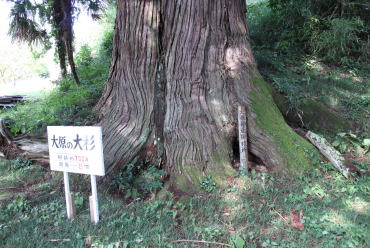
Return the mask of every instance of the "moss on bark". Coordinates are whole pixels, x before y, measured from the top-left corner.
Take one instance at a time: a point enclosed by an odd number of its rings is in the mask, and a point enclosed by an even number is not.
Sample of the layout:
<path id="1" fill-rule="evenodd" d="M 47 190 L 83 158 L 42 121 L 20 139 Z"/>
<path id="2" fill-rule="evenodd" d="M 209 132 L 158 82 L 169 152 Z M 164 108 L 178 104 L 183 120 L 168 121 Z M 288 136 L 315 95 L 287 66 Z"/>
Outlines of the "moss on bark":
<path id="1" fill-rule="evenodd" d="M 307 128 L 316 132 L 323 133 L 335 134 L 343 130 L 347 130 L 352 128 L 352 124 L 347 120 L 342 117 L 321 103 L 315 101 L 311 99 L 307 99 L 298 105 L 298 109 L 303 112 L 301 115 L 302 121 L 295 111 L 289 111 L 289 105 L 284 96 L 273 90 L 272 91 L 274 100 L 278 107 L 281 112 L 289 122 L 294 123 L 300 126 Z"/>
<path id="2" fill-rule="evenodd" d="M 252 79 L 254 86 L 250 94 L 252 111 L 256 114 L 257 125 L 272 139 L 274 144 L 278 147 L 279 152 L 284 161 L 286 170 L 291 173 L 296 173 L 308 169 L 312 164 L 310 155 L 316 152 L 312 145 L 293 131 L 287 124 L 273 100 L 271 89 L 259 73 L 256 73 Z"/>
<path id="3" fill-rule="evenodd" d="M 171 192 L 177 193 L 181 195 L 182 193 L 191 194 L 195 194 L 201 192 L 201 184 L 206 176 L 211 176 L 218 188 L 226 187 L 226 178 L 230 176 L 236 176 L 237 174 L 236 170 L 231 166 L 229 150 L 227 146 L 223 145 L 214 154 L 209 162 L 210 166 L 206 166 L 204 163 L 199 165 L 188 165 L 186 164 L 179 169 L 180 173 L 176 172 L 176 174 L 171 174 L 170 182 L 168 184 L 171 188 Z"/>

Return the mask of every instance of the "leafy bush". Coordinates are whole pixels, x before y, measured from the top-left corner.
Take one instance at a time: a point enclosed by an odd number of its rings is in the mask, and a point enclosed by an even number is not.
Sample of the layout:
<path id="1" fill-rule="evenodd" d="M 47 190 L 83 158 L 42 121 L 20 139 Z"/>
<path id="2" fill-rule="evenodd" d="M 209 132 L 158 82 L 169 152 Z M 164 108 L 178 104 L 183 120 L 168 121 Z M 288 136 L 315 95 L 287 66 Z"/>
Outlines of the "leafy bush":
<path id="1" fill-rule="evenodd" d="M 353 132 L 346 133 L 342 132 L 337 134 L 332 145 L 336 148 L 342 153 L 354 151 L 357 147 L 363 149 L 364 153 L 368 153 L 370 148 L 370 137 L 359 137 L 358 135 L 351 133 Z"/>
<path id="2" fill-rule="evenodd" d="M 306 53 L 318 55 L 326 61 L 332 63 L 348 64 L 353 61 L 360 59 L 365 62 L 369 57 L 369 27 L 370 23 L 368 17 L 370 14 L 368 4 L 364 1 L 320 0 L 316 1 L 296 0 L 269 0 L 249 5 L 248 17 L 252 44 L 261 48 L 271 48 L 282 53 L 289 53 L 296 51 L 302 50 Z"/>
<path id="3" fill-rule="evenodd" d="M 141 171 L 139 167 L 132 164 L 128 164 L 122 171 L 115 176 L 111 182 L 111 186 L 121 192 L 125 193 L 125 197 L 136 198 L 140 197 L 141 193 L 145 195 L 146 194 L 155 192 L 163 187 L 163 176 L 167 173 L 164 171 L 159 169 L 154 166 L 151 166 Z"/>
<path id="4" fill-rule="evenodd" d="M 21 169 L 19 168 L 27 167 L 31 165 L 31 161 L 26 158 L 19 157 L 13 160 L 10 160 L 9 167 L 9 169 L 14 170 Z"/>
<path id="5" fill-rule="evenodd" d="M 109 6 L 109 7 L 104 13 L 101 23 L 104 27 L 104 31 L 102 35 L 99 43 L 98 52 L 101 56 L 106 57 L 107 57 L 109 61 L 112 53 L 113 47 L 114 24 L 116 15 L 116 8 L 114 4 Z"/>
<path id="6" fill-rule="evenodd" d="M 92 50 L 87 44 L 83 44 L 85 45 L 82 45 L 79 52 L 77 53 L 76 58 L 76 62 L 77 66 L 87 66 L 91 64 L 93 60 L 92 51 Z"/>
<path id="7" fill-rule="evenodd" d="M 212 176 L 208 175 L 206 176 L 205 176 L 201 182 L 201 188 L 208 193 L 210 193 L 215 190 L 217 186 L 216 185 L 215 181 L 213 180 Z"/>
<path id="8" fill-rule="evenodd" d="M 0 223 L 3 222 L 3 223 L 11 220 L 18 216 L 22 215 L 30 211 L 31 207 L 28 202 L 28 201 L 23 198 L 19 197 L 17 197 L 9 203 L 8 203 L 6 207 L 1 206 L 0 211 Z"/>
<path id="9" fill-rule="evenodd" d="M 312 35 L 311 39 L 312 49 L 313 53 L 318 55 L 327 61 L 334 63 L 338 60 L 343 64 L 348 63 L 348 58 L 362 58 L 364 59 L 369 58 L 369 52 L 367 48 L 368 41 L 360 39 L 361 35 L 366 32 L 366 27 L 365 22 L 358 18 L 351 19 L 344 19 L 336 18 L 328 21 L 329 28 L 325 30 L 318 30 L 316 35 Z"/>
<path id="10" fill-rule="evenodd" d="M 97 84 L 76 86 L 69 81 L 62 81 L 60 89 L 55 90 L 48 94 L 37 100 L 32 100 L 23 105 L 17 105 L 14 110 L 2 113 L 10 119 L 9 124 L 11 132 L 15 135 L 23 134 L 31 132 L 34 133 L 41 133 L 46 131 L 46 127 L 50 125 L 87 125 L 92 123 L 94 119 L 92 108 L 100 94 L 104 81 Z"/>

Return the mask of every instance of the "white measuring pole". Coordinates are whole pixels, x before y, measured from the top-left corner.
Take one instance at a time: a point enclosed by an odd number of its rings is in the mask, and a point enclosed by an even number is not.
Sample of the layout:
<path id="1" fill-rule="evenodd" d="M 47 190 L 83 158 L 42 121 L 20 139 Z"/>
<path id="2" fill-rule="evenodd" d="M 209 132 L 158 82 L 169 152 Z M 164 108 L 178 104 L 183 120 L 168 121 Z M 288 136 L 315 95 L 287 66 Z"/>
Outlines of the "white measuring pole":
<path id="1" fill-rule="evenodd" d="M 66 203 L 67 213 L 67 217 L 69 220 L 73 220 L 74 216 L 73 210 L 73 206 L 71 194 L 70 189 L 69 180 L 69 176 L 68 172 L 64 172 L 64 183 L 65 193 Z"/>
<path id="2" fill-rule="evenodd" d="M 97 191 L 96 176 L 97 175 L 91 175 L 91 184 L 92 194 L 89 199 L 90 207 L 91 221 L 95 223 L 95 224 L 98 223 L 99 219 L 98 199 Z"/>
<path id="3" fill-rule="evenodd" d="M 240 161 L 240 171 L 245 172 L 249 171 L 248 170 L 248 158 L 247 137 L 247 127 L 246 112 L 246 108 L 243 106 L 238 106 L 238 121 L 239 137 L 239 141 Z"/>

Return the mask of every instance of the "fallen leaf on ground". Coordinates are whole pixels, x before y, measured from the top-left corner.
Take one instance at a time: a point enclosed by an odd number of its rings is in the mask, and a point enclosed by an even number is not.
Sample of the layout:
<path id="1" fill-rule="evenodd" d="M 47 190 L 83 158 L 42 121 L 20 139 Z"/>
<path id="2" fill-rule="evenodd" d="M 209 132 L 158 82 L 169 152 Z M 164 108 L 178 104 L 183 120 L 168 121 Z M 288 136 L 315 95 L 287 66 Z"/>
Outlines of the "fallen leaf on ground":
<path id="1" fill-rule="evenodd" d="M 301 231 L 302 231 L 304 230 L 304 226 L 302 222 L 301 221 L 301 220 L 303 216 L 303 212 L 301 210 L 298 214 L 293 211 L 290 211 L 291 219 L 293 227 Z"/>

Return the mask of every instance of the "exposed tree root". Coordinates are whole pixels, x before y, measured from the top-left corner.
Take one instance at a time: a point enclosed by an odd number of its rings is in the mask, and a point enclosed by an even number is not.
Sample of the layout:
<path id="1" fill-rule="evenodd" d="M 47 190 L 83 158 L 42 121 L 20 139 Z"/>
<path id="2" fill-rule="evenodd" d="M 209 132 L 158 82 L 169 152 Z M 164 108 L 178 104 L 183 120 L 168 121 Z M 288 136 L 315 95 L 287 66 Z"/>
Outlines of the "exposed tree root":
<path id="1" fill-rule="evenodd" d="M 25 157 L 34 162 L 40 164 L 49 164 L 49 158 L 48 151 L 47 138 L 45 134 L 39 135 L 22 135 L 14 138 L 6 126 L 6 118 L 0 118 L 0 151 L 4 158 L 8 159 L 12 159 L 16 157 Z"/>

